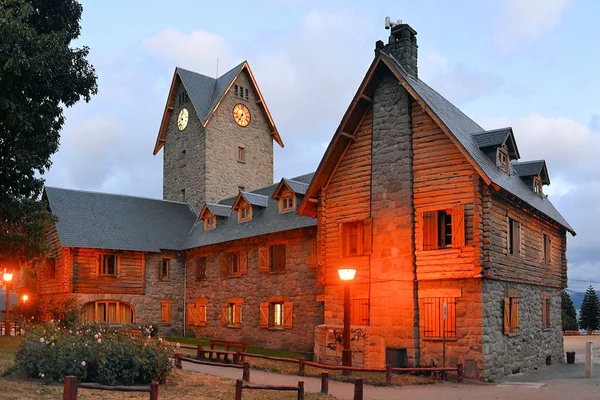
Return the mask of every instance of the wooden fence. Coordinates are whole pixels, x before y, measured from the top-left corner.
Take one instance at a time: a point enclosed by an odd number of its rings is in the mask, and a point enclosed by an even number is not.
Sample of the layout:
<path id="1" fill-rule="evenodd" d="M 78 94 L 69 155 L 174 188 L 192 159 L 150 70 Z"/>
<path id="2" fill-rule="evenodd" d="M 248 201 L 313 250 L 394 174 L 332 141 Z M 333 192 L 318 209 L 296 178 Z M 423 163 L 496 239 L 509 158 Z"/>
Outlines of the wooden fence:
<path id="1" fill-rule="evenodd" d="M 299 381 L 297 386 L 285 385 L 278 386 L 274 385 L 265 385 L 245 383 L 241 380 L 236 380 L 235 395 L 235 400 L 242 400 L 242 393 L 243 389 L 252 390 L 263 390 L 286 391 L 297 391 L 297 400 L 305 400 L 304 386 L 304 381 Z"/>
<path id="2" fill-rule="evenodd" d="M 79 383 L 77 377 L 73 376 L 66 376 L 65 378 L 63 394 L 63 400 L 77 400 L 78 392 L 78 388 L 107 391 L 132 392 L 142 392 L 149 393 L 150 400 L 158 400 L 158 382 L 153 382 L 148 386 L 108 386 L 92 383 Z"/>

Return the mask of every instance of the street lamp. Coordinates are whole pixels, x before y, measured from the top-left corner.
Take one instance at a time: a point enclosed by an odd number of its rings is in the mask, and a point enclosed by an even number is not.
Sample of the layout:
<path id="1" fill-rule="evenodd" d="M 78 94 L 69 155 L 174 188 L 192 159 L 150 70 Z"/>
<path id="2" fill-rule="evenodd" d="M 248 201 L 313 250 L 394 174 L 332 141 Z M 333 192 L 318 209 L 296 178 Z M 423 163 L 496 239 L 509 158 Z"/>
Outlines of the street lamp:
<path id="1" fill-rule="evenodd" d="M 6 291 L 6 309 L 5 330 L 5 334 L 6 336 L 10 336 L 9 312 L 10 306 L 9 282 L 13 279 L 13 274 L 8 272 L 5 268 L 3 276 L 3 280 L 5 281 Z"/>
<path id="2" fill-rule="evenodd" d="M 354 278 L 356 273 L 356 269 L 345 268 L 343 269 L 338 269 L 339 278 L 344 282 L 344 317 L 343 340 L 342 361 L 342 365 L 352 367 L 352 353 L 350 345 L 350 283 Z M 343 370 L 343 375 L 351 375 L 351 370 Z"/>

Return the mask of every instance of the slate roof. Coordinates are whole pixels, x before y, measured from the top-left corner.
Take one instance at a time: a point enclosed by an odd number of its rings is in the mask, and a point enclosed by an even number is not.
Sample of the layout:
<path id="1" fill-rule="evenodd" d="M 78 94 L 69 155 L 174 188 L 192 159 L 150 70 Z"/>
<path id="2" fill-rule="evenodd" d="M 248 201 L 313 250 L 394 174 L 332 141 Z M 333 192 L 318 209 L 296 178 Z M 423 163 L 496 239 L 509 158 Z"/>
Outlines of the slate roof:
<path id="1" fill-rule="evenodd" d="M 511 162 L 512 166 L 516 172 L 520 177 L 527 177 L 540 176 L 544 184 L 549 185 L 550 181 L 546 166 L 545 160 L 531 160 L 533 161 L 517 162 L 515 161 Z"/>
<path id="2" fill-rule="evenodd" d="M 259 194 L 251 192 L 246 192 L 242 191 L 241 193 L 240 191 L 241 196 L 250 204 L 254 206 L 263 207 L 267 207 L 269 198 L 263 194 Z"/>
<path id="3" fill-rule="evenodd" d="M 574 230 L 546 197 L 542 197 L 537 194 L 515 173 L 507 174 L 498 168 L 495 164 L 480 148 L 475 136 L 486 131 L 445 98 L 422 81 L 411 76 L 404 70 L 399 62 L 392 56 L 383 52 L 379 52 L 382 58 L 387 60 L 390 64 L 446 126 L 490 180 L 508 192 L 517 197 L 563 226 L 573 234 L 575 234 Z"/>
<path id="4" fill-rule="evenodd" d="M 57 218 L 56 227 L 61 245 L 67 247 L 144 251 L 157 252 L 163 249 L 180 249 L 185 241 L 196 220 L 196 216 L 188 204 L 170 201 L 113 194 L 49 187 L 45 187 L 45 194 L 51 211 Z"/>
<path id="5" fill-rule="evenodd" d="M 177 71 L 182 83 L 186 90 L 194 108 L 202 124 L 204 124 L 231 83 L 243 67 L 243 62 L 217 79 L 178 67 Z"/>
<path id="6" fill-rule="evenodd" d="M 295 212 L 279 213 L 279 202 L 270 198 L 279 184 L 275 184 L 244 194 L 257 195 L 268 200 L 265 208 L 254 208 L 251 221 L 240 223 L 232 214 L 230 218 L 218 221 L 215 229 L 205 232 L 201 224 L 196 224 L 182 248 L 187 249 L 225 242 L 271 233 L 313 226 L 317 223 L 316 219 L 297 215 Z M 308 184 L 315 173 L 311 173 L 293 178 L 294 181 L 304 184 Z M 221 205 L 233 205 L 237 196 L 220 201 Z"/>
<path id="7" fill-rule="evenodd" d="M 207 203 L 206 206 L 211 213 L 216 216 L 223 217 L 229 217 L 231 213 L 231 206 L 227 206 L 219 204 L 209 203 Z"/>
<path id="8" fill-rule="evenodd" d="M 304 195 L 309 185 L 308 183 L 300 182 L 296 180 L 283 178 L 283 180 L 290 188 L 294 193 Z"/>

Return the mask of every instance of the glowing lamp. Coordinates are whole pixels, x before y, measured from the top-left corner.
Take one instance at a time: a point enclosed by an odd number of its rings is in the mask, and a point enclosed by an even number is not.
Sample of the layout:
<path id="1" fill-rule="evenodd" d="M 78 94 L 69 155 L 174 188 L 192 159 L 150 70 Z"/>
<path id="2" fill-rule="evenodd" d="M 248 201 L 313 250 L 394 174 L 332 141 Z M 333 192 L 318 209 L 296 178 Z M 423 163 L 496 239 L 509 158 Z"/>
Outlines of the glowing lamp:
<path id="1" fill-rule="evenodd" d="M 341 280 L 345 281 L 349 281 L 354 279 L 356 273 L 356 269 L 351 269 L 348 268 L 344 269 L 338 269 L 338 273 Z"/>
<path id="2" fill-rule="evenodd" d="M 4 272 L 3 277 L 4 281 L 7 282 L 11 281 L 13 277 L 13 275 L 12 273 Z"/>
<path id="3" fill-rule="evenodd" d="M 26 294 L 22 296 L 23 303 L 24 301 L 25 303 L 28 299 L 28 294 L 27 296 Z"/>

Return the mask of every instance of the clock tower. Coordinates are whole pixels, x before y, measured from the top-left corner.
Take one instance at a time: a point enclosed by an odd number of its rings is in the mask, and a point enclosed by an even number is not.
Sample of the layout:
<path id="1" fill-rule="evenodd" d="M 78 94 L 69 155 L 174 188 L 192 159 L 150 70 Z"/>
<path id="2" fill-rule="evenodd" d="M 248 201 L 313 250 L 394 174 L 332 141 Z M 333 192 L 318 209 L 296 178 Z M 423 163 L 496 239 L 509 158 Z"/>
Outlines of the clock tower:
<path id="1" fill-rule="evenodd" d="M 199 212 L 203 205 L 236 195 L 239 190 L 248 191 L 273 184 L 273 142 L 283 147 L 283 143 L 247 62 L 244 62 L 216 79 L 177 67 L 173 78 L 154 151 L 155 156 L 163 147 L 163 196 L 165 200 L 188 202 Z"/>

